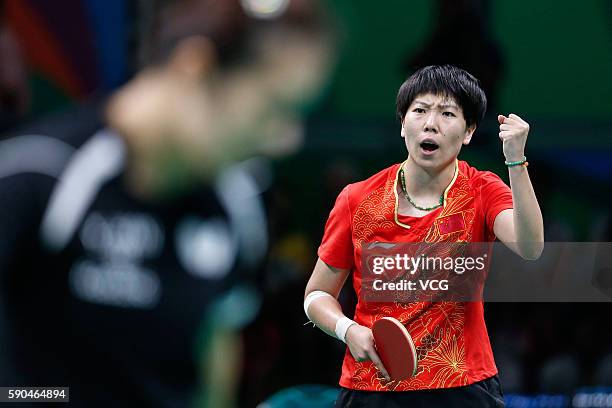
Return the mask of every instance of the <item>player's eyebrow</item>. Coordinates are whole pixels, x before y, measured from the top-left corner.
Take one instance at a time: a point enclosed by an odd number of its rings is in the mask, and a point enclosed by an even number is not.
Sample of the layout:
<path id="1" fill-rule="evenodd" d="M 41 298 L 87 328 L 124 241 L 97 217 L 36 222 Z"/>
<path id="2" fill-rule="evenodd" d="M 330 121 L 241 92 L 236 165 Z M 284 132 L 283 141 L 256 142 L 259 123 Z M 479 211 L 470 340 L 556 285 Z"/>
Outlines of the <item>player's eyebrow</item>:
<path id="1" fill-rule="evenodd" d="M 451 102 L 444 102 L 438 105 L 438 107 L 442 109 L 452 108 L 456 109 L 460 109 L 459 108 L 455 103 Z M 415 99 L 413 103 L 421 105 L 429 109 L 432 105 L 421 100 Z"/>
<path id="2" fill-rule="evenodd" d="M 438 106 L 443 109 L 450 108 L 458 109 L 458 106 L 456 104 L 452 103 L 443 103 Z"/>
<path id="3" fill-rule="evenodd" d="M 419 104 L 424 106 L 428 108 L 432 106 L 431 105 L 421 100 L 415 99 L 414 102 L 415 104 Z"/>

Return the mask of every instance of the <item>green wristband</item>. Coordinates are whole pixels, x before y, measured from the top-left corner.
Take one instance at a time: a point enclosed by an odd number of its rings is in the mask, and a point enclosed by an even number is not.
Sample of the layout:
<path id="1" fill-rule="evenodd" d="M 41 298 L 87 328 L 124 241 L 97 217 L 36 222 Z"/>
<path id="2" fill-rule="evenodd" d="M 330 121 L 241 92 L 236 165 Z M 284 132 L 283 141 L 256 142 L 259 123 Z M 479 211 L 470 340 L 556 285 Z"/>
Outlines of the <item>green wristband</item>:
<path id="1" fill-rule="evenodd" d="M 510 162 L 506 161 L 504 162 L 506 166 L 511 167 L 525 164 L 527 161 L 527 159 L 525 155 L 522 160 L 518 161 Z"/>

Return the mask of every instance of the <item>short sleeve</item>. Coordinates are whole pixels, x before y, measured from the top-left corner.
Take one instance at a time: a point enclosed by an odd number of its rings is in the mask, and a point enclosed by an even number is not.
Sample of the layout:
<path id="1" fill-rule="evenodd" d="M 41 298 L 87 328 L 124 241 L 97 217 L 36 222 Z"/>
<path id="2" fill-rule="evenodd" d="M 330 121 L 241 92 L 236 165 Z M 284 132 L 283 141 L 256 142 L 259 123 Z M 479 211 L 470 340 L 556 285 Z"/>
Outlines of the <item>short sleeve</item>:
<path id="1" fill-rule="evenodd" d="M 493 234 L 493 228 L 496 217 L 501 211 L 513 208 L 512 192 L 510 188 L 502 181 L 500 177 L 493 173 L 487 171 L 483 173 L 482 177 L 481 192 L 481 200 L 485 217 L 487 231 Z"/>
<path id="2" fill-rule="evenodd" d="M 344 269 L 348 269 L 352 268 L 354 261 L 354 250 L 352 241 L 351 226 L 351 216 L 348 197 L 348 193 L 349 185 L 342 190 L 337 198 L 334 206 L 329 216 L 325 226 L 324 236 L 318 250 L 318 255 L 321 260 L 332 267 Z"/>

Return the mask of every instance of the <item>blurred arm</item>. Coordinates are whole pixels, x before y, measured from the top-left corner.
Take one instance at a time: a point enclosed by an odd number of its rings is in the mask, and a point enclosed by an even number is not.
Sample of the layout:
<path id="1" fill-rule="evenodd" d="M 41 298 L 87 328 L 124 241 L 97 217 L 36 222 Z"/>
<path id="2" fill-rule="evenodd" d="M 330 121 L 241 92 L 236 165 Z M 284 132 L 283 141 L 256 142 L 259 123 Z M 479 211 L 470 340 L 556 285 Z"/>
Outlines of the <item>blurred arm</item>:
<path id="1" fill-rule="evenodd" d="M 225 407 L 229 408 L 237 406 L 237 402 L 236 397 L 238 393 L 238 387 L 241 374 L 241 366 L 243 351 L 241 338 L 239 333 L 234 330 L 221 326 L 217 326 L 212 329 L 211 337 L 203 359 L 203 371 L 205 382 L 203 385 L 203 399 L 201 403 L 203 407 Z"/>

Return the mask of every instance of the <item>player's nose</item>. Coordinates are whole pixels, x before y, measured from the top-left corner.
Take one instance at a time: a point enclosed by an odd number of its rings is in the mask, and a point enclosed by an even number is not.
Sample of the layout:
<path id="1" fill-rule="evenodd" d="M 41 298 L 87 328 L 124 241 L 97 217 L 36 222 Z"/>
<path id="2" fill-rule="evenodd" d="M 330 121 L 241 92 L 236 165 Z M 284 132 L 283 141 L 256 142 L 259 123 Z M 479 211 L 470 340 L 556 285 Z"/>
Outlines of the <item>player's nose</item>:
<path id="1" fill-rule="evenodd" d="M 427 132 L 432 132 L 436 133 L 438 132 L 438 128 L 437 117 L 436 112 L 432 111 L 430 111 L 427 115 L 425 119 L 424 126 L 424 131 Z"/>

